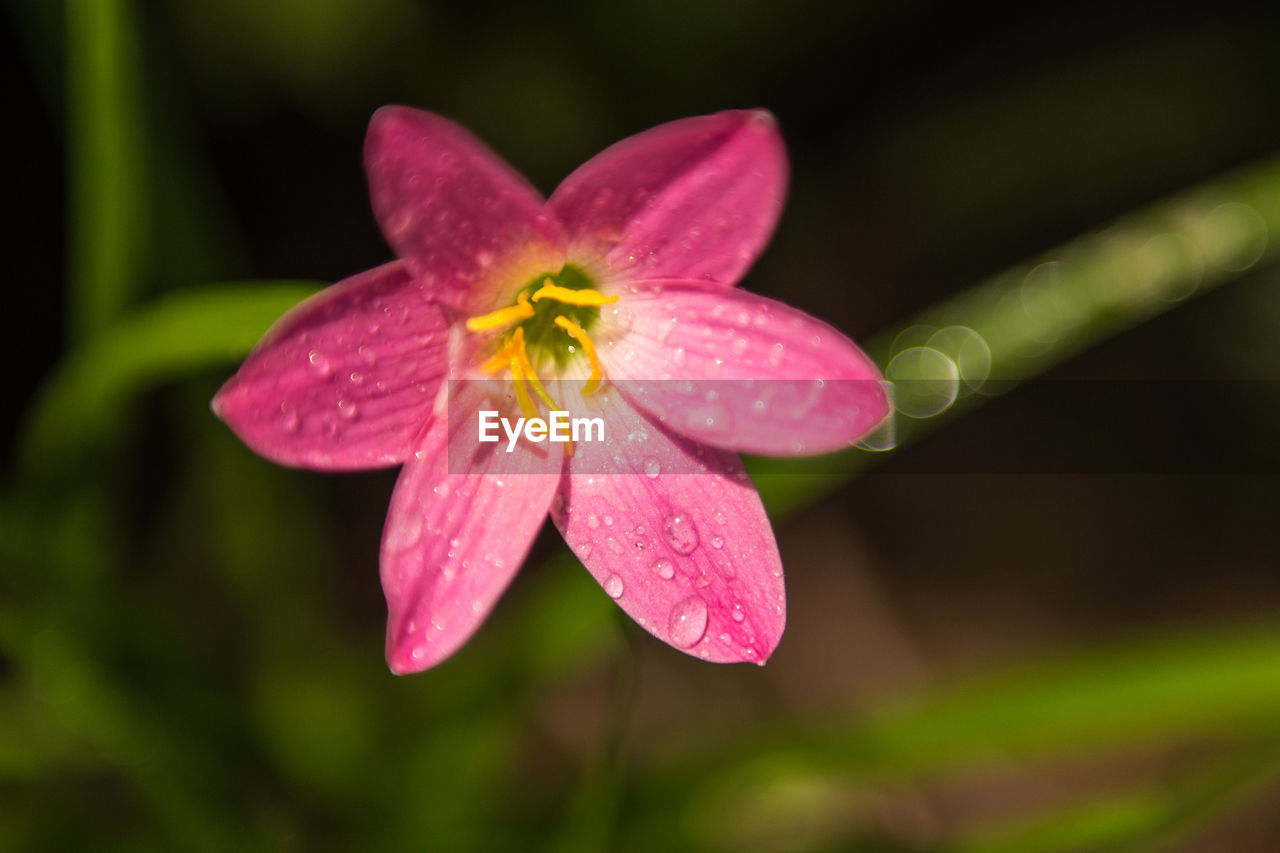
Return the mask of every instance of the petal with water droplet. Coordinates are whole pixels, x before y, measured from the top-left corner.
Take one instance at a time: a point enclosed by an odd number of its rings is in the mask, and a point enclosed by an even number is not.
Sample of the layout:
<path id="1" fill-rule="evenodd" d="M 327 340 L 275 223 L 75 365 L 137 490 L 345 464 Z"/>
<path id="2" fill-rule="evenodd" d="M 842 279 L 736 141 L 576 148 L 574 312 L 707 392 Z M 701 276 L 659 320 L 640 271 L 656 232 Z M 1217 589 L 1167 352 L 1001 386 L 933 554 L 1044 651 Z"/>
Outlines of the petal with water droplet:
<path id="1" fill-rule="evenodd" d="M 552 194 L 547 207 L 564 222 L 571 258 L 577 253 L 602 260 L 610 274 L 629 280 L 661 278 L 698 278 L 728 286 L 736 283 L 759 255 L 776 225 L 786 192 L 787 168 L 785 149 L 772 116 L 761 109 L 723 112 L 670 122 L 616 143 L 573 172 Z"/>
<path id="2" fill-rule="evenodd" d="M 469 314 L 492 309 L 502 290 L 521 285 L 540 269 L 558 269 L 564 262 L 562 230 L 554 218 L 543 214 L 543 201 L 534 187 L 469 132 L 440 116 L 400 106 L 381 107 L 371 119 L 365 144 L 364 157 L 374 212 L 389 244 L 400 257 L 408 259 L 433 282 L 433 296 Z"/>
<path id="3" fill-rule="evenodd" d="M 602 587 L 626 589 L 618 604 L 649 632 L 687 653 L 718 662 L 760 661 L 771 653 L 780 638 L 785 622 L 782 568 L 775 540 L 758 495 L 734 454 L 697 446 L 658 427 L 616 393 L 597 413 L 605 419 L 605 436 L 622 436 L 644 429 L 648 434 L 643 453 L 615 453 L 607 442 L 578 444 L 566 467 L 572 476 L 564 478 L 551 515 L 566 540 Z M 591 526 L 589 509 L 606 504 L 622 520 L 627 541 L 642 541 L 645 547 L 609 548 L 609 539 L 618 536 L 603 525 Z M 649 459 L 658 459 L 662 474 L 650 477 L 645 467 Z M 692 597 L 705 604 L 705 618 L 698 615 Z M 704 464 L 707 473 L 672 473 L 696 471 Z M 721 547 L 712 547 L 712 530 Z M 728 643 L 717 640 L 724 633 L 731 637 Z"/>
<path id="4" fill-rule="evenodd" d="M 474 633 L 516 572 L 543 521 L 560 480 L 561 444 L 518 445 L 514 454 L 475 453 L 470 463 L 448 455 L 468 451 L 462 442 L 446 448 L 448 427 L 443 417 L 433 422 L 422 441 L 422 459 L 412 453 L 396 484 L 383 536 L 380 573 L 389 611 L 386 654 L 389 667 L 399 675 L 425 669 L 448 657 Z M 457 417 L 474 423 L 474 408 Z M 519 488 L 500 487 L 506 481 L 519 483 Z"/>
<path id="5" fill-rule="evenodd" d="M 816 454 L 845 448 L 873 430 L 890 412 L 879 368 L 851 341 L 829 325 L 781 303 L 741 290 L 727 290 L 702 282 L 666 282 L 660 294 L 640 285 L 618 302 L 620 337 L 637 357 L 629 361 L 616 358 L 608 337 L 599 349 L 607 374 L 621 392 L 673 430 L 701 442 L 726 449 L 770 455 Z M 690 405 L 690 391 L 703 402 Z"/>
<path id="6" fill-rule="evenodd" d="M 427 419 L 446 368 L 447 323 L 439 308 L 423 301 L 420 282 L 404 262 L 394 262 L 344 280 L 305 300 L 277 321 L 242 366 L 214 397 L 212 408 L 253 450 L 278 463 L 323 470 L 356 470 L 391 466 L 403 461 Z M 373 319 L 407 311 L 405 323 L 385 323 L 377 335 L 368 335 L 367 326 Z"/>

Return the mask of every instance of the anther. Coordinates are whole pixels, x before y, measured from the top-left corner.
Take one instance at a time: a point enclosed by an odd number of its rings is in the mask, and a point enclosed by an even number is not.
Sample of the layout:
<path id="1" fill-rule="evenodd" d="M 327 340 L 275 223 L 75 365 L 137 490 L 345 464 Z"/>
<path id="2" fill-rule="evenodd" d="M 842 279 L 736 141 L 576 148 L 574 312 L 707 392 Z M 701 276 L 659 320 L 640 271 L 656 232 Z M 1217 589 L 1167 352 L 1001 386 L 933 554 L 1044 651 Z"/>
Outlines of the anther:
<path id="1" fill-rule="evenodd" d="M 605 295 L 593 289 L 588 288 L 575 290 L 554 284 L 549 277 L 540 288 L 533 295 L 531 300 L 535 303 L 544 298 L 550 298 L 568 305 L 597 307 L 615 302 L 620 298 L 616 295 Z"/>
<path id="2" fill-rule="evenodd" d="M 535 312 L 526 293 L 521 292 L 516 305 L 505 307 L 486 314 L 474 317 L 468 319 L 465 324 L 468 331 L 475 332 L 503 327 L 515 322 L 533 317 Z"/>

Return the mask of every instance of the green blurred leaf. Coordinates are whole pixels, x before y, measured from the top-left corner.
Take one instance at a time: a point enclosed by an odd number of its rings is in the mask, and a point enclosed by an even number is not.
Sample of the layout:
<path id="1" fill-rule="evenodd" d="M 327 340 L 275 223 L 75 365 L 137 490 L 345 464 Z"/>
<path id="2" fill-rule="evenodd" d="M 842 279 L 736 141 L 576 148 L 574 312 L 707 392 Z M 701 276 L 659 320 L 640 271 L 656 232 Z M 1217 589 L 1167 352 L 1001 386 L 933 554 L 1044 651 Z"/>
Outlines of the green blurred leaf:
<path id="1" fill-rule="evenodd" d="M 70 354 L 47 381 L 28 420 L 21 448 L 21 462 L 27 474 L 45 473 L 76 457 L 86 444 L 108 437 L 130 396 L 151 385 L 230 363 L 244 357 L 271 324 L 296 303 L 316 292 L 320 285 L 296 280 L 196 287 L 163 298 L 112 325 Z"/>
<path id="2" fill-rule="evenodd" d="M 1271 628 L 1233 629 L 1118 645 L 926 692 L 908 701 L 878 705 L 874 711 L 803 728 L 770 727 L 756 734 L 722 736 L 706 731 L 696 754 L 669 754 L 644 768 L 654 825 L 660 828 L 666 819 L 684 820 L 713 845 L 729 842 L 735 813 L 765 814 L 776 831 L 826 826 L 832 834 L 848 830 L 847 822 L 836 818 L 867 799 L 867 786 L 907 779 L 917 783 L 959 771 L 974 772 L 1032 761 L 1230 734 L 1235 743 L 1271 735 L 1280 716 L 1280 634 Z M 1065 828 L 1050 816 L 1034 832 L 1115 834 L 1163 829 L 1167 807 L 1142 796 L 1109 809 L 1090 805 L 1084 824 Z M 1180 796 L 1226 799 L 1220 773 L 1213 788 L 1207 784 Z M 1269 754 L 1253 774 L 1274 772 L 1277 762 Z M 1182 804 L 1169 815 L 1187 811 Z"/>
<path id="3" fill-rule="evenodd" d="M 66 4 L 70 221 L 69 250 L 70 259 L 69 328 L 73 339 L 82 339 L 102 329 L 128 305 L 139 286 L 148 249 L 148 184 L 140 89 L 141 71 L 132 4 L 129 0 L 71 0 Z"/>

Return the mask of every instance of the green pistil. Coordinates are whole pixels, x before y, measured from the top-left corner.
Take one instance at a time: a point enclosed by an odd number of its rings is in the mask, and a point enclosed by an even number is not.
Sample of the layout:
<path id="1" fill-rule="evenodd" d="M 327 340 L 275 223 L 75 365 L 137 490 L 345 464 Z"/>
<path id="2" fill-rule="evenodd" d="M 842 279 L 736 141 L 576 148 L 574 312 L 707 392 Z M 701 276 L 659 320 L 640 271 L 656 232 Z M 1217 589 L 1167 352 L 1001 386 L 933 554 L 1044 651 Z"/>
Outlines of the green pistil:
<path id="1" fill-rule="evenodd" d="M 544 298 L 533 304 L 535 315 L 521 323 L 530 360 L 536 366 L 550 357 L 559 369 L 564 368 L 577 348 L 577 342 L 553 322 L 557 316 L 565 316 L 589 333 L 599 317 L 600 307 L 569 305 L 554 299 Z M 580 268 L 574 265 L 565 265 L 558 273 L 539 275 L 530 280 L 518 293 L 523 293 L 530 297 L 539 290 L 549 278 L 554 285 L 572 290 L 595 289 L 594 281 Z"/>

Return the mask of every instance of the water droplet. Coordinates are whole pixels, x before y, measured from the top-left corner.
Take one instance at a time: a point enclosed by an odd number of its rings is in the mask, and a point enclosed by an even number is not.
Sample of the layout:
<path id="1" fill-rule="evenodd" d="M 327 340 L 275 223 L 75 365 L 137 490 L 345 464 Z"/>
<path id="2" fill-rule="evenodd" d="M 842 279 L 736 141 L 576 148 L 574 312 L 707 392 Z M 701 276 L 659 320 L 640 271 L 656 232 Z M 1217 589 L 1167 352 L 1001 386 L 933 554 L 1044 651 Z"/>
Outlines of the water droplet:
<path id="1" fill-rule="evenodd" d="M 607 544 L 612 552 L 615 554 L 622 554 L 624 550 L 623 546 L 619 543 L 617 539 L 613 537 L 609 537 Z"/>
<path id="2" fill-rule="evenodd" d="M 395 522 L 388 529 L 385 543 L 387 548 L 394 552 L 400 552 L 412 547 L 418 542 L 421 536 L 423 524 L 423 517 L 420 513 L 406 512 L 398 515 Z"/>
<path id="3" fill-rule="evenodd" d="M 681 648 L 690 648 L 701 640 L 706 630 L 708 612 L 706 602 L 698 596 L 690 596 L 674 606 L 670 613 L 668 626 L 671 642 Z"/>
<path id="4" fill-rule="evenodd" d="M 352 372 L 349 376 L 349 380 L 351 384 L 357 386 L 362 385 L 365 379 L 364 374 L 357 372 Z"/>
<path id="5" fill-rule="evenodd" d="M 618 599 L 623 595 L 624 589 L 624 585 L 622 579 L 614 573 L 608 576 L 603 585 L 605 592 L 613 599 Z"/>
<path id="6" fill-rule="evenodd" d="M 587 523 L 588 527 L 593 530 L 598 528 L 600 523 L 598 517 L 593 513 L 588 516 Z"/>
<path id="7" fill-rule="evenodd" d="M 592 551 L 592 545 L 588 542 L 582 542 L 578 547 L 577 552 L 579 556 L 585 559 L 591 555 Z"/>
<path id="8" fill-rule="evenodd" d="M 340 400 L 338 403 L 338 408 L 342 417 L 347 420 L 354 420 L 358 415 L 358 408 L 354 402 L 347 400 Z"/>
<path id="9" fill-rule="evenodd" d="M 311 350 L 308 355 L 308 361 L 311 372 L 321 378 L 328 378 L 332 373 L 332 368 L 328 359 L 318 350 Z"/>
<path id="10" fill-rule="evenodd" d="M 716 536 L 711 539 L 711 544 L 713 548 L 718 549 L 723 548 L 724 542 L 723 538 Z"/>
<path id="11" fill-rule="evenodd" d="M 683 347 L 677 347 L 672 354 L 672 360 L 675 365 L 682 366 L 685 362 L 686 353 Z"/>
<path id="12" fill-rule="evenodd" d="M 665 580 L 669 580 L 673 578 L 674 574 L 674 566 L 671 561 L 664 559 L 659 559 L 652 565 L 652 570 L 656 575 Z"/>
<path id="13" fill-rule="evenodd" d="M 691 518 L 686 513 L 675 513 L 664 519 L 664 532 L 667 543 L 678 553 L 684 555 L 690 554 L 698 545 L 698 532 Z"/>
<path id="14" fill-rule="evenodd" d="M 291 407 L 282 406 L 282 410 L 278 422 L 278 426 L 284 431 L 288 433 L 297 433 L 300 427 L 300 419 L 298 413 Z"/>
<path id="15" fill-rule="evenodd" d="M 731 644 L 731 636 L 727 633 L 721 633 L 719 636 L 720 641 L 725 644 Z"/>
<path id="16" fill-rule="evenodd" d="M 732 616 L 733 621 L 740 623 L 744 621 L 745 615 L 740 604 L 734 606 L 731 616 Z"/>
<path id="17" fill-rule="evenodd" d="M 605 525 L 611 527 L 614 523 L 613 517 L 609 515 L 604 515 L 603 520 Z"/>
<path id="18" fill-rule="evenodd" d="M 658 459 L 654 457 L 650 457 L 644 460 L 644 469 L 646 476 L 652 479 L 658 477 L 661 472 L 661 465 Z"/>
<path id="19" fill-rule="evenodd" d="M 372 366 L 377 362 L 377 356 L 374 350 L 370 347 L 363 345 L 358 347 L 357 352 L 365 365 Z M 377 332 L 376 324 L 374 324 L 375 328 L 371 331 Z"/>
<path id="20" fill-rule="evenodd" d="M 433 493 L 442 498 L 448 498 L 451 490 L 449 483 L 442 481 L 433 487 Z"/>
<path id="21" fill-rule="evenodd" d="M 736 355 L 742 356 L 748 349 L 748 341 L 744 338 L 736 338 L 731 345 L 731 351 Z"/>

